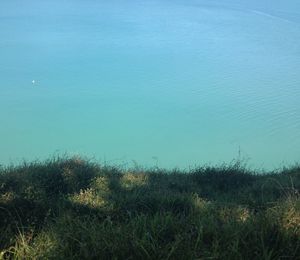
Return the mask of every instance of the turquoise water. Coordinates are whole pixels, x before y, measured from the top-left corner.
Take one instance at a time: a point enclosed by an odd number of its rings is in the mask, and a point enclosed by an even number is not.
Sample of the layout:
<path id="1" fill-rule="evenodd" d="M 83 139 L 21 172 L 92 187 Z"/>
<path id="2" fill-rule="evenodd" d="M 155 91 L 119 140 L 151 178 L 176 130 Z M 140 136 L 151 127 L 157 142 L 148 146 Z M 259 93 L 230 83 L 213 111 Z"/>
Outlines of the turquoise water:
<path id="1" fill-rule="evenodd" d="M 226 163 L 241 157 L 249 167 L 271 169 L 300 161 L 300 0 L 257 0 L 253 1 L 233 0 L 184 0 L 130 1 L 114 0 L 110 1 L 82 0 L 0 0 L 0 164 L 16 163 L 22 160 L 43 159 L 56 154 L 81 154 L 110 164 L 129 165 L 136 163 L 144 166 L 177 167 L 185 168 L 197 165 Z"/>

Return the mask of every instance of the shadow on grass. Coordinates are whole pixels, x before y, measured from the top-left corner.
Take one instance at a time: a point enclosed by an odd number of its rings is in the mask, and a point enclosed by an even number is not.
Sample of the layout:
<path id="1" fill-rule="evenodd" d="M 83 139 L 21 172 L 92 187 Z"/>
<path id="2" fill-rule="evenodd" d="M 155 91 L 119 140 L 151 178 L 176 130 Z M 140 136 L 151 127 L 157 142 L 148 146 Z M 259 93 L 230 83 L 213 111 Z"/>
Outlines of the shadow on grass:
<path id="1" fill-rule="evenodd" d="M 300 253 L 299 249 L 300 221 L 298 192 L 300 187 L 299 166 L 277 174 L 273 173 L 261 175 L 250 173 L 236 165 L 229 166 L 200 168 L 187 173 L 176 171 L 155 170 L 141 171 L 122 171 L 114 167 L 101 167 L 96 164 L 76 158 L 58 159 L 3 169 L 0 176 L 0 251 L 4 252 L 1 257 L 79 259 L 85 258 L 130 259 L 169 259 L 191 259 L 208 257 L 238 259 L 243 258 L 251 259 L 258 258 L 271 259 L 287 256 L 292 257 Z"/>

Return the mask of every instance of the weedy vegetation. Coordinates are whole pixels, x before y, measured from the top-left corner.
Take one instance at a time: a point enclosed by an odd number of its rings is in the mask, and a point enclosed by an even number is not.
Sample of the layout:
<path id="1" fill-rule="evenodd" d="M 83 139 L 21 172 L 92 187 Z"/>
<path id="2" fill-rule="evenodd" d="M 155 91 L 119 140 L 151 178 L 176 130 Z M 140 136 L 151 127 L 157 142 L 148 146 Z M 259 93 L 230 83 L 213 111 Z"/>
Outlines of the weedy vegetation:
<path id="1" fill-rule="evenodd" d="M 96 163 L 78 158 L 56 158 L 43 162 L 24 163 L 19 166 L 0 167 L 0 259 L 252 259 L 300 259 L 300 165 L 274 172 L 264 173 L 250 172 L 237 163 L 216 167 L 203 167 L 184 172 L 178 170 L 148 169 L 122 170 L 118 167 L 102 166 Z"/>

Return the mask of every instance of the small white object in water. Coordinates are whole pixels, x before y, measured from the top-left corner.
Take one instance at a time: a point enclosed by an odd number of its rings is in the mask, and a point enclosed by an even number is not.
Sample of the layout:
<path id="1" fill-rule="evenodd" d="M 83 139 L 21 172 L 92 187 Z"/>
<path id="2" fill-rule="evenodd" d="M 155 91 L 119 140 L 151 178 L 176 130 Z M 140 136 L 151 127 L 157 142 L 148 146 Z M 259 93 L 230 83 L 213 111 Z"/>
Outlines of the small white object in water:
<path id="1" fill-rule="evenodd" d="M 32 84 L 35 84 L 35 80 L 32 80 Z"/>

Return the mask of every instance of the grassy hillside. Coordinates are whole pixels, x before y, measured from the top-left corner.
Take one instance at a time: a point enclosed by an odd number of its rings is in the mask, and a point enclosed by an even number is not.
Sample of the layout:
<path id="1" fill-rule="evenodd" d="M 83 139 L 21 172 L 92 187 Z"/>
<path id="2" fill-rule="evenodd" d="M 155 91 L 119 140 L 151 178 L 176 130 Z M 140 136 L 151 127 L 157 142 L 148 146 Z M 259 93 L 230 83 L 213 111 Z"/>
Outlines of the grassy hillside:
<path id="1" fill-rule="evenodd" d="M 77 158 L 60 158 L 42 162 L 35 162 L 13 167 L 0 168 L 0 259 L 152 259 L 298 259 L 300 255 L 300 167 L 295 167 L 276 173 L 257 174 L 246 171 L 237 164 L 229 166 L 200 168 L 186 172 L 158 170 L 143 170 L 123 171 L 113 167 L 102 167 L 94 163 Z"/>

